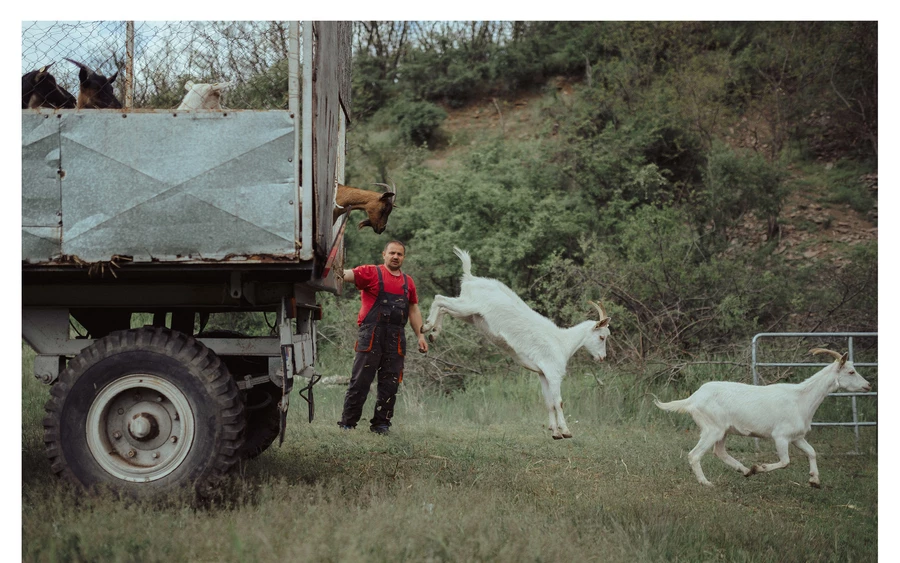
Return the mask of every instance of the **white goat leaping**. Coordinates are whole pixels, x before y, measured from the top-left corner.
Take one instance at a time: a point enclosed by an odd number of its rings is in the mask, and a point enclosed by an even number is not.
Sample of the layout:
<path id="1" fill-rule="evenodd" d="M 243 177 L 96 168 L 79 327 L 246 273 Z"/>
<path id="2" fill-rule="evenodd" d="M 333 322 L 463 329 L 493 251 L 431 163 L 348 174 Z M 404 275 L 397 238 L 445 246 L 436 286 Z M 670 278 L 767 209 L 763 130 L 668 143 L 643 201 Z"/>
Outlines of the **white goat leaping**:
<path id="1" fill-rule="evenodd" d="M 471 259 L 467 252 L 454 247 L 454 252 L 462 260 L 463 274 L 459 297 L 453 298 L 436 295 L 427 320 L 422 328 L 422 333 L 428 333 L 432 343 L 440 332 L 444 313 L 475 325 L 496 345 L 508 353 L 525 368 L 539 374 L 544 397 L 549 414 L 549 428 L 554 439 L 572 438 L 564 417 L 560 388 L 568 361 L 580 348 L 585 347 L 598 362 L 606 357 L 606 340 L 610 333 L 608 326 L 610 319 L 599 304 L 591 302 L 600 314 L 600 321 L 586 321 L 572 327 L 563 329 L 533 310 L 510 289 L 498 280 L 473 276 L 471 272 Z"/>
<path id="2" fill-rule="evenodd" d="M 829 350 L 816 348 L 811 350 L 812 354 L 826 353 L 835 356 L 835 361 L 801 383 L 760 386 L 731 382 L 709 382 L 704 384 L 688 398 L 664 403 L 655 400 L 656 406 L 664 410 L 690 414 L 701 430 L 700 440 L 688 455 L 690 465 L 700 484 L 711 486 L 700 467 L 700 459 L 713 446 L 714 453 L 727 465 L 747 476 L 782 468 L 789 464 L 789 446 L 791 442 L 807 455 L 810 463 L 810 485 L 818 488 L 820 484 L 815 451 L 805 439 L 815 411 L 828 394 L 840 388 L 853 392 L 869 391 L 872 387 L 855 369 L 852 362 L 847 361 L 848 356 Z M 753 466 L 749 469 L 726 452 L 724 443 L 727 433 L 774 439 L 780 462 Z"/>

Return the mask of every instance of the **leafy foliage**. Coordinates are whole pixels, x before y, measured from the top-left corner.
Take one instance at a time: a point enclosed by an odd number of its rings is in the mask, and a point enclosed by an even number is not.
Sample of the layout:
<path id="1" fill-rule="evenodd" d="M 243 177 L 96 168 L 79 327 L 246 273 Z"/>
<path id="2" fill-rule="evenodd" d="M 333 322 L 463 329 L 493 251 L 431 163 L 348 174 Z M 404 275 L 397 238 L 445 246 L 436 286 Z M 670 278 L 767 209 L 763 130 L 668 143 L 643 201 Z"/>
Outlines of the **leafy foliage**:
<path id="1" fill-rule="evenodd" d="M 769 162 L 759 154 L 752 153 L 743 155 L 720 143 L 716 143 L 709 155 L 706 166 L 703 170 L 704 190 L 694 198 L 694 217 L 701 231 L 708 232 L 717 237 L 719 243 L 727 243 L 729 228 L 745 214 L 752 212 L 767 220 L 768 226 L 767 234 L 771 237 L 777 233 L 777 221 L 786 193 L 784 186 L 785 172 L 775 164 Z"/>
<path id="2" fill-rule="evenodd" d="M 430 102 L 401 100 L 391 105 L 389 109 L 392 121 L 401 140 L 412 145 L 430 145 L 434 142 L 437 130 L 443 120 L 447 118 L 447 113 L 440 107 Z"/>
<path id="3" fill-rule="evenodd" d="M 505 22 L 493 27 L 485 22 L 445 22 L 429 27 L 367 22 L 366 30 L 380 29 L 396 43 L 370 41 L 353 70 L 369 115 L 354 126 L 351 174 L 365 176 L 367 168 L 397 181 L 403 202 L 391 219 L 387 235 L 409 243 L 407 269 L 416 279 L 425 309 L 434 293 L 456 295 L 461 269 L 451 250 L 456 245 L 471 251 L 475 274 L 501 279 L 540 313 L 565 326 L 589 316 L 588 299 L 603 300 L 614 321 L 613 358 L 644 360 L 730 352 L 761 330 L 873 330 L 877 325 L 877 251 L 874 244 L 843 248 L 834 262 L 798 262 L 776 252 L 785 222 L 782 211 L 793 190 L 822 191 L 822 201 L 849 204 L 859 213 L 871 212 L 876 202 L 861 178 L 875 171 L 878 132 L 872 121 L 877 51 L 861 35 L 874 24 L 835 22 Z M 492 134 L 463 139 L 444 129 L 440 107 L 459 107 L 473 100 L 544 86 L 545 91 L 535 110 L 536 124 L 527 139 Z M 462 327 L 452 360 L 477 371 L 470 358 L 498 358 L 492 348 Z M 348 234 L 348 263 L 377 262 L 384 241 L 363 233 Z M 454 148 L 444 166 L 427 165 L 430 150 Z M 852 142 L 837 142 L 827 128 L 839 116 L 844 120 L 839 132 Z M 810 185 L 790 175 L 815 169 Z M 822 171 L 821 155 L 838 164 Z"/>

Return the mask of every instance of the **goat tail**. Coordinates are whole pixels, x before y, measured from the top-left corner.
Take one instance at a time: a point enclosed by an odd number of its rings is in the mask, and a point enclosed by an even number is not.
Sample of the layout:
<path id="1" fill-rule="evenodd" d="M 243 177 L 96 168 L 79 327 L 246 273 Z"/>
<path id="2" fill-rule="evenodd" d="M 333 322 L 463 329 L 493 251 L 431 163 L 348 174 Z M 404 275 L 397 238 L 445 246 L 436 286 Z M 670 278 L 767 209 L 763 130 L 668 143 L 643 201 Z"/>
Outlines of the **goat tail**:
<path id="1" fill-rule="evenodd" d="M 684 413 L 691 413 L 690 404 L 690 398 L 663 403 L 657 398 L 655 398 L 654 402 L 657 407 L 665 411 L 679 412 Z"/>
<path id="2" fill-rule="evenodd" d="M 462 262 L 463 272 L 463 280 L 473 277 L 471 271 L 471 259 L 469 254 L 467 251 L 459 249 L 458 247 L 454 247 L 454 253 L 459 257 Z"/>

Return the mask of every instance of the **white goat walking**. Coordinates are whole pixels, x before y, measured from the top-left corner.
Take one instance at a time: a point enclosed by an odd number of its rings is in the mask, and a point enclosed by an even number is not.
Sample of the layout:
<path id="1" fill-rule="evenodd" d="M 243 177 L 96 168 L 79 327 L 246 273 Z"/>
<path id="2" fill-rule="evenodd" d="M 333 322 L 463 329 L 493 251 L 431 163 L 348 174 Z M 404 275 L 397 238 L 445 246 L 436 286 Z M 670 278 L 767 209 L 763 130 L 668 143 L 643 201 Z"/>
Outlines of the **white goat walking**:
<path id="1" fill-rule="evenodd" d="M 815 451 L 804 438 L 809 431 L 814 413 L 827 395 L 840 388 L 853 392 L 869 391 L 872 387 L 855 369 L 852 362 L 847 361 L 848 355 L 817 348 L 810 350 L 812 354 L 826 353 L 835 356 L 835 361 L 801 383 L 760 386 L 731 382 L 709 382 L 704 384 L 688 398 L 664 403 L 654 401 L 660 409 L 690 414 L 701 430 L 700 440 L 688 455 L 690 465 L 700 484 L 711 486 L 700 467 L 700 459 L 712 446 L 716 456 L 729 466 L 747 476 L 782 468 L 789 464 L 789 445 L 792 443 L 807 455 L 810 463 L 810 485 L 818 488 L 820 484 Z M 780 462 L 753 466 L 749 469 L 726 452 L 724 443 L 727 433 L 774 439 Z"/>
<path id="2" fill-rule="evenodd" d="M 564 417 L 560 388 L 568 361 L 580 348 L 585 347 L 598 362 L 606 357 L 606 340 L 610 333 L 608 326 L 610 319 L 599 304 L 591 302 L 600 314 L 600 321 L 586 321 L 565 330 L 530 308 L 511 290 L 498 280 L 473 276 L 471 272 L 471 259 L 467 252 L 454 247 L 454 252 L 462 260 L 463 274 L 459 297 L 455 298 L 435 295 L 428 318 L 422 328 L 422 333 L 429 333 L 429 339 L 433 342 L 440 332 L 444 313 L 476 326 L 496 345 L 508 353 L 525 368 L 539 374 L 543 393 L 549 414 L 549 428 L 554 439 L 572 438 Z"/>

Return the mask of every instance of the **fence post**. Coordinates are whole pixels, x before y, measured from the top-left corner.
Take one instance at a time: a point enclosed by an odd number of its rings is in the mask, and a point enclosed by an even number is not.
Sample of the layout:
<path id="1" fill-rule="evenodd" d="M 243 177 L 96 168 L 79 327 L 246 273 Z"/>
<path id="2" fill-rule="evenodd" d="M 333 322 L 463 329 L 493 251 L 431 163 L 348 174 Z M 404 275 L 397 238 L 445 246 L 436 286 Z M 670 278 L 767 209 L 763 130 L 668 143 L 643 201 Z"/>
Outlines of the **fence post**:
<path id="1" fill-rule="evenodd" d="M 134 76 L 134 21 L 126 21 L 126 53 L 125 99 L 125 109 L 131 110 L 133 106 Z"/>

